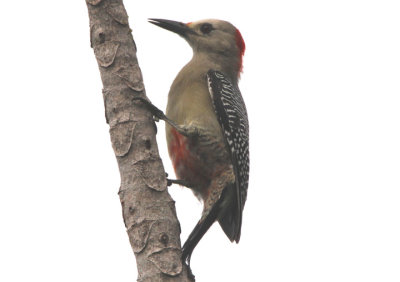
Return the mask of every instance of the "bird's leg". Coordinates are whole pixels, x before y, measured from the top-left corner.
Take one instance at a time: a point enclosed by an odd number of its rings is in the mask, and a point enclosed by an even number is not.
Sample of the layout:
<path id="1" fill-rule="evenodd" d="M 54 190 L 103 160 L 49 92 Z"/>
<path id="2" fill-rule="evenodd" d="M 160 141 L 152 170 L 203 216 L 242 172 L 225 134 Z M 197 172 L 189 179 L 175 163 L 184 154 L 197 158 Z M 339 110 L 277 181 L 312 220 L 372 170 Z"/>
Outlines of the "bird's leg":
<path id="1" fill-rule="evenodd" d="M 198 132 L 197 128 L 182 126 L 177 125 L 175 122 L 170 119 L 159 109 L 156 106 L 146 99 L 142 97 L 135 97 L 134 100 L 138 100 L 144 103 L 156 119 L 163 120 L 167 123 L 172 127 L 176 129 L 179 133 L 186 137 L 191 137 L 200 135 L 199 130 Z"/>
<path id="2" fill-rule="evenodd" d="M 176 184 L 187 187 L 188 188 L 195 188 L 193 187 L 195 186 L 190 183 L 184 180 L 174 179 L 169 179 L 168 177 L 168 173 L 165 173 L 167 178 L 167 186 L 171 186 L 172 184 Z"/>
<path id="3" fill-rule="evenodd" d="M 176 184 L 187 187 L 188 188 L 193 188 L 194 186 L 188 182 L 184 180 L 174 179 L 168 179 L 167 177 L 167 186 L 171 186 L 172 184 Z"/>

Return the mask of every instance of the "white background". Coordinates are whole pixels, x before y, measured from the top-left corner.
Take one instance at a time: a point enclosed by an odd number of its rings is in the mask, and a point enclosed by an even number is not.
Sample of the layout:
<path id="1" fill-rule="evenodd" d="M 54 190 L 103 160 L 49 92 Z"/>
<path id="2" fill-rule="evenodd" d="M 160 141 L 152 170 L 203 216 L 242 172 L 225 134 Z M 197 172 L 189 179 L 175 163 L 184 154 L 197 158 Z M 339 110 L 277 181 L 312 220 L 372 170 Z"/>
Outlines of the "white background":
<path id="1" fill-rule="evenodd" d="M 251 128 L 251 175 L 240 244 L 231 244 L 218 225 L 214 225 L 194 251 L 191 264 L 198 281 L 364 281 L 400 281 L 400 5 L 398 1 L 289 1 L 130 1 L 125 1 L 138 51 L 138 56 L 148 96 L 159 108 L 165 108 L 169 87 L 177 72 L 191 58 L 191 49 L 178 36 L 147 23 L 147 18 L 164 18 L 187 22 L 207 18 L 220 18 L 230 21 L 240 29 L 247 45 L 240 88 L 247 104 Z M 118 194 L 119 174 L 105 121 L 99 72 L 93 52 L 89 45 L 89 23 L 85 1 L 43 1 L 5 1 L 0 10 L 1 107 L 0 112 L 0 281 L 135 281 L 137 277 L 136 265 L 123 224 Z M 176 186 L 169 189 L 176 201 L 184 241 L 199 218 L 202 207 L 190 192 Z M 173 173 L 166 150 L 163 126 L 160 122 L 158 140 L 166 171 Z"/>

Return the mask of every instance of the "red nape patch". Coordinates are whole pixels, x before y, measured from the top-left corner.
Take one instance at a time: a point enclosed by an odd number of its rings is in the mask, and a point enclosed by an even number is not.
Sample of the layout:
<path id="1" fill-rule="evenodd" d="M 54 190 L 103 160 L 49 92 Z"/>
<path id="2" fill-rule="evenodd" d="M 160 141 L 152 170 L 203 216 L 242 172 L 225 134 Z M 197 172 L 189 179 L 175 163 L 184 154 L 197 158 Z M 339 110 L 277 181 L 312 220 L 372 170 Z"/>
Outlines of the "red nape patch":
<path id="1" fill-rule="evenodd" d="M 240 58 L 239 71 L 239 75 L 243 70 L 243 63 L 242 63 L 244 52 L 245 54 L 245 47 L 246 49 L 245 43 L 241 34 L 239 30 L 237 28 L 236 30 L 236 43 L 239 49 L 240 53 Z"/>

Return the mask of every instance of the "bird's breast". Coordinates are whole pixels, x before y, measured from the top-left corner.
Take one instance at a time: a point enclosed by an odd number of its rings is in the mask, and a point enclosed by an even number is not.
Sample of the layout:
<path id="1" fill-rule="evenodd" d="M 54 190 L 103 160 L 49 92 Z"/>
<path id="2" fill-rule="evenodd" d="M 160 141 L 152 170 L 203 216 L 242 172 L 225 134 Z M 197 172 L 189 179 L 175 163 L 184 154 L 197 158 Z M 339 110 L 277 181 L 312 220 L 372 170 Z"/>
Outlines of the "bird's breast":
<path id="1" fill-rule="evenodd" d="M 229 162 L 229 157 L 224 143 L 217 138 L 208 136 L 196 137 L 186 137 L 177 132 L 177 130 L 171 127 L 167 127 L 168 143 L 168 147 L 169 153 L 176 175 L 179 179 L 187 181 L 192 187 L 191 187 L 203 200 L 207 197 L 209 192 L 208 190 L 210 182 L 214 176 L 224 170 Z"/>

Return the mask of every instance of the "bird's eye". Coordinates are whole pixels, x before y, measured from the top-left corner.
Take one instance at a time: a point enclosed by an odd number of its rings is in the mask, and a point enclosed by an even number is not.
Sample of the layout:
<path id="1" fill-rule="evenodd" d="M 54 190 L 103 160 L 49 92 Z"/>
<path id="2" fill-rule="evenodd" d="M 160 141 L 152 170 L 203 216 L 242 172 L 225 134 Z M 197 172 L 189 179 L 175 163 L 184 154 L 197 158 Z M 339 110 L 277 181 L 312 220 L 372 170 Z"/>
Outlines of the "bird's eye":
<path id="1" fill-rule="evenodd" d="M 207 34 L 211 32 L 213 30 L 213 26 L 211 24 L 207 23 L 206 23 L 202 25 L 200 29 L 203 34 Z"/>

